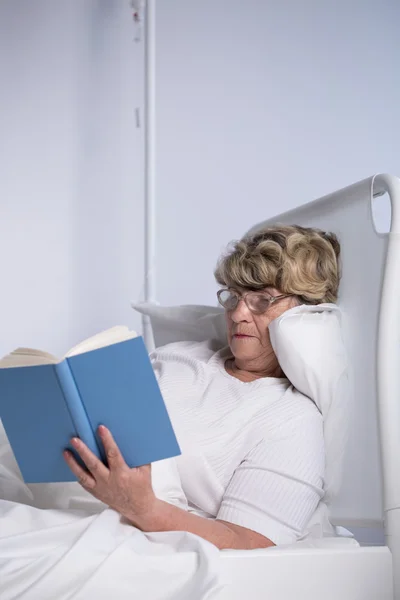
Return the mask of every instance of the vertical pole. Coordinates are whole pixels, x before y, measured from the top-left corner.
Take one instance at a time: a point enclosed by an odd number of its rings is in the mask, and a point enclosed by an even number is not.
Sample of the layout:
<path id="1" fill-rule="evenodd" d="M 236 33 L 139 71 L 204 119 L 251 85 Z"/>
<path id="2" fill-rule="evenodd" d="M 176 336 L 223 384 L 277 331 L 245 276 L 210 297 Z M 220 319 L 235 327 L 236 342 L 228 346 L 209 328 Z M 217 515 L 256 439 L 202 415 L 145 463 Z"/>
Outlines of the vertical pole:
<path id="1" fill-rule="evenodd" d="M 155 158 L 155 4 L 156 0 L 147 0 L 145 11 L 144 36 L 144 95 L 145 111 L 144 150 L 145 154 L 144 159 L 145 179 L 144 184 L 145 216 L 145 255 L 144 259 L 145 279 L 145 302 L 156 302 L 156 290 L 155 286 L 156 276 L 155 268 L 156 250 L 156 219 Z M 149 316 L 142 315 L 143 336 L 149 353 L 154 347 L 154 341 Z"/>

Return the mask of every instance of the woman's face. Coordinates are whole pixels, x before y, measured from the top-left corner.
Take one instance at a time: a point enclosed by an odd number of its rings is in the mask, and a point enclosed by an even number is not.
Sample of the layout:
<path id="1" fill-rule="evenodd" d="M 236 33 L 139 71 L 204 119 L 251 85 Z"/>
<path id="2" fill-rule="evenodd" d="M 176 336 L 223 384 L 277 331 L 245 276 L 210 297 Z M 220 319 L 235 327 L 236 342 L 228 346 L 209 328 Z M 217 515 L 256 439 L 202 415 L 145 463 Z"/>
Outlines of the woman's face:
<path id="1" fill-rule="evenodd" d="M 274 356 L 273 350 L 271 345 L 268 326 L 275 319 L 283 313 L 298 304 L 297 299 L 292 296 L 278 300 L 270 305 L 264 314 L 255 314 L 251 312 L 243 299 L 241 299 L 234 310 L 226 310 L 226 317 L 228 336 L 228 343 L 235 358 L 243 363 L 249 363 L 261 369 L 271 361 L 271 355 Z M 277 296 L 282 295 L 280 291 L 274 288 L 267 288 L 263 291 L 270 296 Z M 237 292 L 241 293 L 245 291 L 237 289 Z"/>

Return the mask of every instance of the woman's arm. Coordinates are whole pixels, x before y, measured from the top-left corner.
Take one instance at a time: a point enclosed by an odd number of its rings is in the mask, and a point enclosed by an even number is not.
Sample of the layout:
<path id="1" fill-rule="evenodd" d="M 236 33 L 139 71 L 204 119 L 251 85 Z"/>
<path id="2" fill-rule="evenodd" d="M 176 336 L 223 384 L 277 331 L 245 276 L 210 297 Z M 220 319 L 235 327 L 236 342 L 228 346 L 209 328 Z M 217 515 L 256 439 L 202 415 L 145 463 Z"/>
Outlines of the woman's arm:
<path id="1" fill-rule="evenodd" d="M 203 518 L 180 509 L 156 498 L 151 483 L 151 465 L 131 469 L 127 466 L 111 434 L 105 427 L 101 426 L 99 432 L 107 455 L 108 467 L 103 464 L 87 447 L 80 439 L 74 437 L 71 443 L 87 467 L 87 472 L 80 466 L 68 450 L 64 454 L 66 461 L 82 486 L 94 496 L 118 512 L 134 525 L 144 531 L 185 531 L 198 535 L 221 549 L 252 549 L 273 546 L 273 542 L 262 535 L 251 530 L 225 521 Z"/>
<path id="2" fill-rule="evenodd" d="M 143 531 L 151 532 L 160 531 L 186 531 L 195 534 L 212 543 L 220 549 L 249 549 L 266 548 L 275 545 L 272 541 L 260 534 L 249 529 L 223 521 L 204 518 L 183 510 L 156 498 L 150 511 L 140 516 L 125 514 L 124 516 L 134 525 Z"/>

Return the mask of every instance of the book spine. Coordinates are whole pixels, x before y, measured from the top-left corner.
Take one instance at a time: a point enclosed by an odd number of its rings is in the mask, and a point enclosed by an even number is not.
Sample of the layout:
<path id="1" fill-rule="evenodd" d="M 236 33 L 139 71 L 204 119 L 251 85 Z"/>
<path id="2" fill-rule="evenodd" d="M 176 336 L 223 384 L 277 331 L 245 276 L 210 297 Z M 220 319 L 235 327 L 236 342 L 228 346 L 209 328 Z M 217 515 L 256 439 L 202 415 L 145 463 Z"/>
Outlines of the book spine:
<path id="1" fill-rule="evenodd" d="M 56 373 L 73 423 L 78 436 L 98 458 L 102 459 L 102 454 L 98 446 L 96 438 L 91 426 L 89 419 L 82 401 L 67 359 L 55 365 Z"/>

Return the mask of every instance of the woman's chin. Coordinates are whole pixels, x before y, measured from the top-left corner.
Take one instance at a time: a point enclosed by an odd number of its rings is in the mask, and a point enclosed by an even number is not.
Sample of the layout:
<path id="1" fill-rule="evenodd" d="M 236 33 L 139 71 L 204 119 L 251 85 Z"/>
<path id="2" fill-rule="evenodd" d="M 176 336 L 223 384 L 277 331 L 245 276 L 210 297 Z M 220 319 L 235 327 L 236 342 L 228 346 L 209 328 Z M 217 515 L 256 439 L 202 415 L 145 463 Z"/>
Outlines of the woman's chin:
<path id="1" fill-rule="evenodd" d="M 230 343 L 230 347 L 235 357 L 239 358 L 243 357 L 244 358 L 249 356 L 249 350 L 251 354 L 251 348 L 254 348 L 257 341 L 256 338 L 248 336 L 239 337 L 233 336 Z"/>

